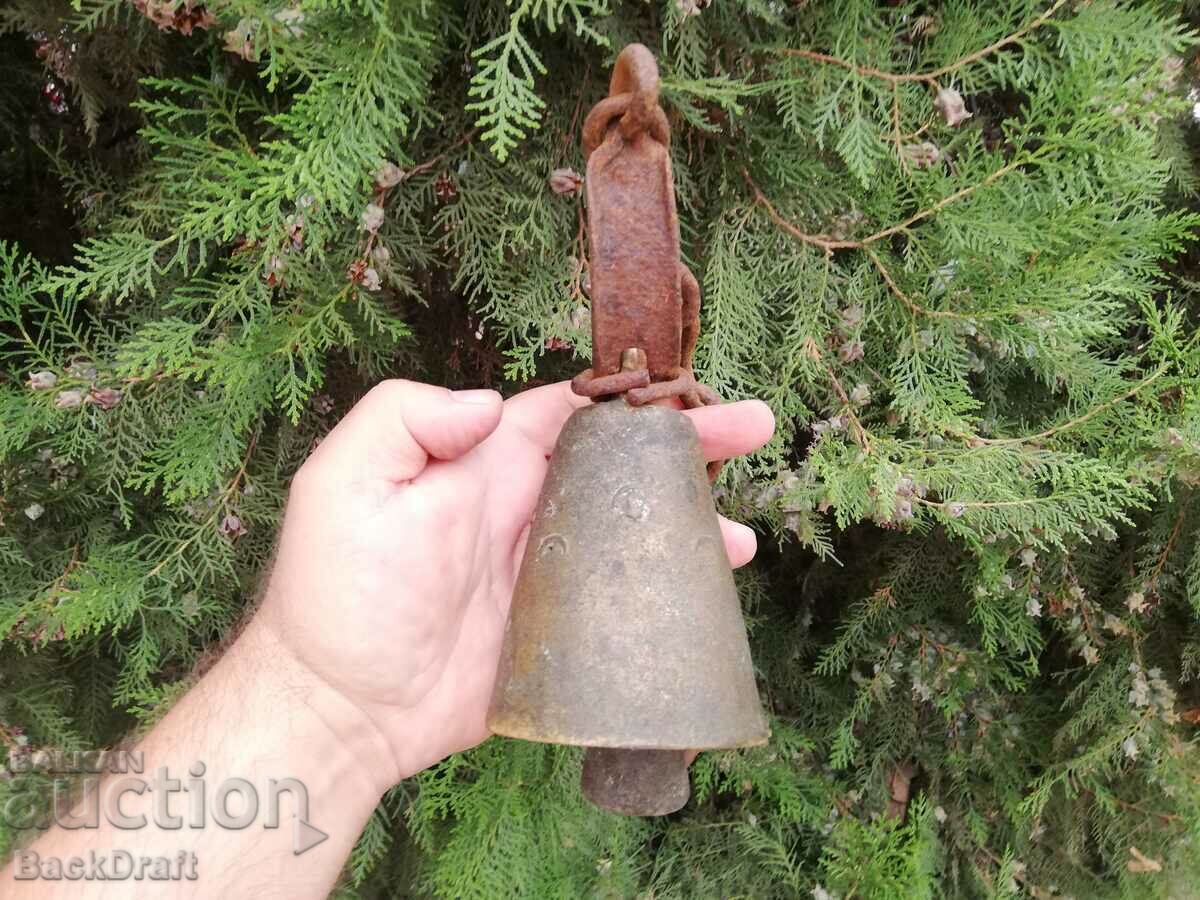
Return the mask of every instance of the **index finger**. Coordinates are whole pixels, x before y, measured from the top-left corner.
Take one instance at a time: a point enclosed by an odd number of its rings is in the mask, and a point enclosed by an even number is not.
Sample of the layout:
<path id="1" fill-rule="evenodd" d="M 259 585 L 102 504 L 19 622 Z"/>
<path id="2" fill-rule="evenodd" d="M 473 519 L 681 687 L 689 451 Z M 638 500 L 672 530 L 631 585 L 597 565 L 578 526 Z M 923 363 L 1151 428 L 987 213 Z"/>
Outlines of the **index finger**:
<path id="1" fill-rule="evenodd" d="M 769 441 L 774 430 L 774 416 L 767 405 L 756 399 L 682 411 L 690 418 L 698 433 L 704 457 L 709 461 L 728 458 L 751 452 Z M 590 399 L 573 394 L 568 381 L 528 390 L 505 401 L 504 419 L 514 425 L 548 457 L 552 452 L 562 427 L 573 412 L 591 403 Z"/>
<path id="2" fill-rule="evenodd" d="M 574 394 L 569 380 L 528 390 L 504 401 L 503 421 L 514 425 L 548 457 L 552 452 L 562 427 L 573 412 L 591 403 L 590 399 Z"/>

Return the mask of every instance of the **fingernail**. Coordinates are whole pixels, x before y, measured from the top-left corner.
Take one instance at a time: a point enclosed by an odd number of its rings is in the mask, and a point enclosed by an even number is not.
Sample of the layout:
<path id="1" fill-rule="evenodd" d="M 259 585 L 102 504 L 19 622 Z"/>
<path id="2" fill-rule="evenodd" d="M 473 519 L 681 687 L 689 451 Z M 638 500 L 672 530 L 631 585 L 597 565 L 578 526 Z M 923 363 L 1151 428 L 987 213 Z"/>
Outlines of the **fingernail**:
<path id="1" fill-rule="evenodd" d="M 497 391 L 488 389 L 474 389 L 470 390 L 455 391 L 451 393 L 452 399 L 457 402 L 474 405 L 490 405 L 500 400 L 500 396 Z"/>

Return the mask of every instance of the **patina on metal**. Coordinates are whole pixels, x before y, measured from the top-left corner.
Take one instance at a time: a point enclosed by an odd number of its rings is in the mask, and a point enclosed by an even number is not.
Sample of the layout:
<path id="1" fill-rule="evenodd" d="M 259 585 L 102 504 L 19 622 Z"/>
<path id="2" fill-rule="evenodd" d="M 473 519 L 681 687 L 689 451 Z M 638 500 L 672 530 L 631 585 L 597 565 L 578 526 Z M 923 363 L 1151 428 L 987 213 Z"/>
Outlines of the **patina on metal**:
<path id="1" fill-rule="evenodd" d="M 759 701 L 746 632 L 698 438 L 690 419 L 665 401 L 675 398 L 685 407 L 720 401 L 692 375 L 692 356 L 699 329 L 699 287 L 679 259 L 679 236 L 669 158 L 667 120 L 657 101 L 657 69 L 647 48 L 632 44 L 619 56 L 608 97 L 594 108 L 585 123 L 594 364 L 572 382 L 576 392 L 599 400 L 573 414 L 561 431 L 538 503 L 514 594 L 487 724 L 493 732 L 523 739 L 586 747 L 582 791 L 592 802 L 619 813 L 660 816 L 680 809 L 690 796 L 686 751 L 763 744 L 770 734 Z"/>
<path id="2" fill-rule="evenodd" d="M 688 799 L 683 750 L 761 744 L 769 735 L 758 696 L 745 627 L 695 429 L 681 411 L 657 405 L 636 407 L 618 399 L 592 405 L 574 413 L 560 434 L 537 507 L 515 591 L 488 722 L 495 733 L 543 742 L 640 751 L 636 753 L 609 752 L 587 761 L 584 788 L 589 800 L 623 813 L 660 814 L 679 808 Z M 658 777 L 635 771 L 648 765 Z M 659 756 L 643 751 L 677 751 Z"/>

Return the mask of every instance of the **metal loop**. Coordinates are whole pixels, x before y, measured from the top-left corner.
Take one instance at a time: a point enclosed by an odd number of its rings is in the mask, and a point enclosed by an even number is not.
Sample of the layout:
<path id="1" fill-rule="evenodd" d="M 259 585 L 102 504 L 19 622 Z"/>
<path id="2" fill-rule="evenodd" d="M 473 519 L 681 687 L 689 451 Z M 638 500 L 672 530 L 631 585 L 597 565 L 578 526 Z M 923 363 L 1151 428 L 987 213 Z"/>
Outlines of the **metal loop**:
<path id="1" fill-rule="evenodd" d="M 608 97 L 596 104 L 586 117 L 583 128 L 583 147 L 585 160 L 602 144 L 615 120 L 620 119 L 622 136 L 627 140 L 631 140 L 637 133 L 637 126 L 630 134 L 626 129 L 627 114 L 634 95 L 629 93 Z M 656 106 L 652 110 L 649 124 L 645 129 L 649 136 L 665 146 L 670 146 L 670 129 L 665 113 L 660 107 Z"/>
<path id="2" fill-rule="evenodd" d="M 625 113 L 628 108 L 629 94 L 620 96 L 608 97 L 596 104 L 586 117 L 583 127 L 583 147 L 585 162 L 604 140 L 610 124 Z"/>
<path id="3" fill-rule="evenodd" d="M 659 81 L 657 65 L 653 55 L 646 47 L 640 44 L 630 44 L 618 55 L 610 80 L 610 95 L 614 96 L 626 93 L 640 94 L 644 99 L 647 108 L 656 105 L 659 91 Z"/>
<path id="4" fill-rule="evenodd" d="M 624 49 L 617 59 L 610 82 L 610 95 L 592 108 L 584 123 L 583 140 L 585 160 L 604 141 L 614 120 L 620 118 L 620 134 L 628 142 L 640 135 L 648 133 L 652 138 L 665 146 L 669 145 L 670 132 L 665 113 L 658 104 L 659 80 L 656 62 L 648 49 L 639 44 L 632 44 Z"/>
<path id="5" fill-rule="evenodd" d="M 652 53 L 641 44 L 631 44 L 624 49 L 618 57 L 610 81 L 609 96 L 631 95 L 627 110 L 621 121 L 622 134 L 627 141 L 651 129 L 654 122 L 654 112 L 658 107 L 659 81 L 657 65 Z"/>

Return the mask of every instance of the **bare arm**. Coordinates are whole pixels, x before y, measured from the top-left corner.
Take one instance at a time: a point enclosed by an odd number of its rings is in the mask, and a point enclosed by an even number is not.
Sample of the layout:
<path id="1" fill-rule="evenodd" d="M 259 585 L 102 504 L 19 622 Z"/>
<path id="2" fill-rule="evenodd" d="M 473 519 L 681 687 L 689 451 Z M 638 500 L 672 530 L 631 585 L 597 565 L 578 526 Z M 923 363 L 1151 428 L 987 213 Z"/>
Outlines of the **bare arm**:
<path id="1" fill-rule="evenodd" d="M 398 380 L 376 386 L 327 436 L 293 480 L 275 565 L 260 609 L 223 658 L 138 746 L 146 770 L 134 778 L 113 775 L 100 782 L 98 827 L 54 827 L 0 874 L 0 893 L 7 897 L 325 897 L 383 791 L 450 754 L 476 745 L 488 736 L 485 720 L 515 577 L 549 456 L 563 422 L 584 401 L 565 383 L 532 390 L 504 402 L 494 391 L 456 391 Z M 774 420 L 763 403 L 746 402 L 689 411 L 709 460 L 749 451 L 769 439 Z M 753 531 L 723 521 L 727 550 L 735 566 L 750 560 L 756 546 Z M 106 875 L 130 856 L 132 869 L 120 880 L 83 877 L 94 855 L 106 858 Z M 202 821 L 191 818 L 202 787 Z"/>
<path id="2" fill-rule="evenodd" d="M 265 627 L 252 622 L 220 661 L 127 758 L 141 761 L 144 771 L 93 777 L 70 814 L 57 816 L 68 828 L 55 826 L 30 848 L 16 853 L 1 881 L 6 898 L 251 896 L 262 897 L 325 896 L 333 886 L 356 838 L 389 782 L 388 750 L 361 714 L 303 668 Z"/>

